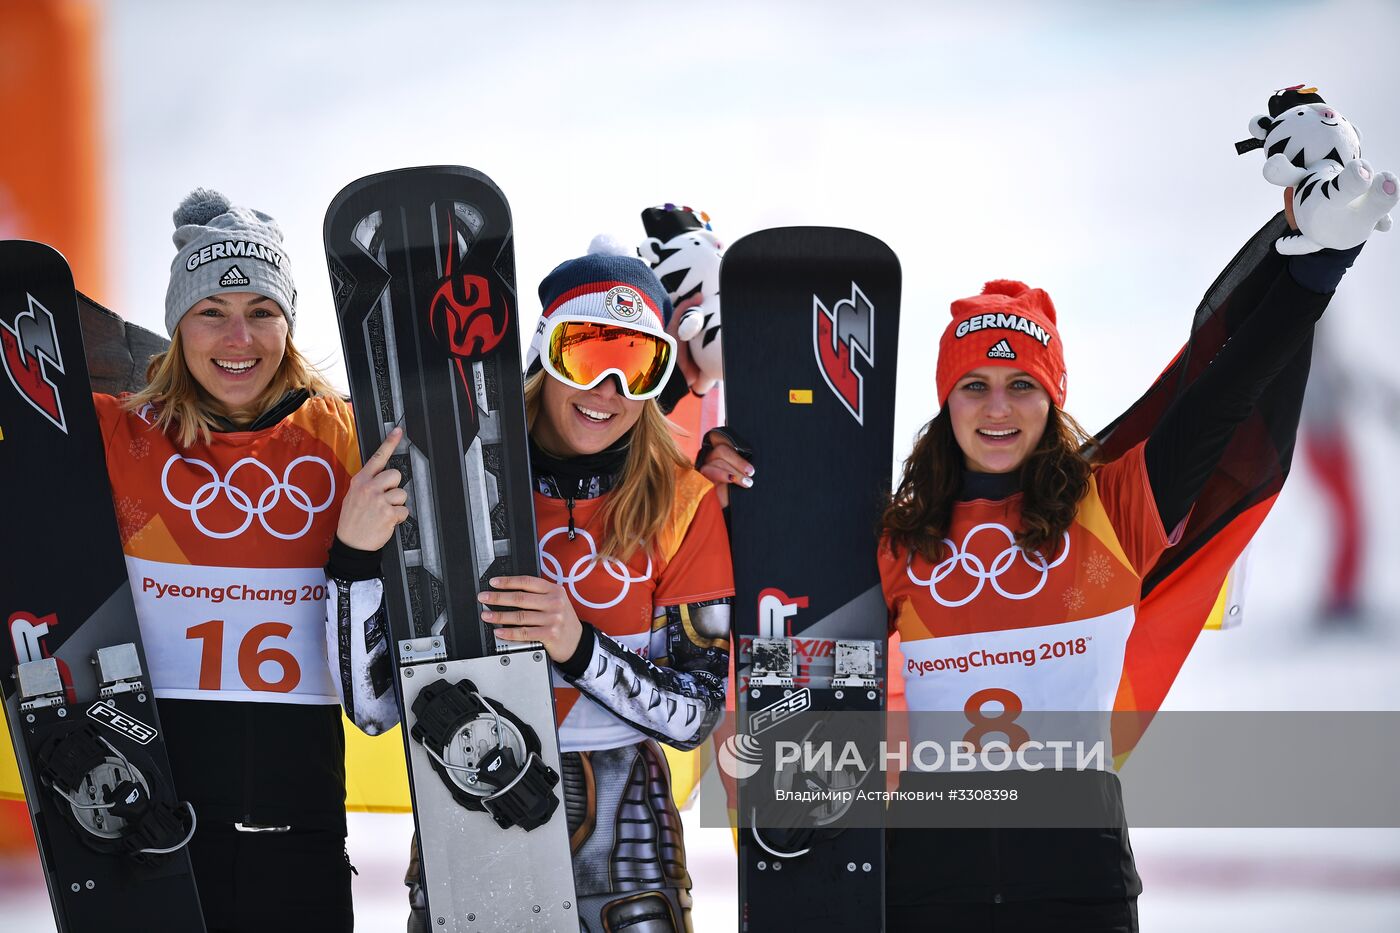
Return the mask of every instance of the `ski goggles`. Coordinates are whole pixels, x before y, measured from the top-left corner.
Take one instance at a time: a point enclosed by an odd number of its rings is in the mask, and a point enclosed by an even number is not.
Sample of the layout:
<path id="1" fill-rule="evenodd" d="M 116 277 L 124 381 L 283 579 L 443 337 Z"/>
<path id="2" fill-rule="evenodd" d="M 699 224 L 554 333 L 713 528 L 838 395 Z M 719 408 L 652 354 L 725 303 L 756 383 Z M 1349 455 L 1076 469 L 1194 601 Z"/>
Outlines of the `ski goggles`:
<path id="1" fill-rule="evenodd" d="M 674 366 L 676 351 L 675 339 L 667 334 L 641 330 L 591 317 L 563 316 L 551 321 L 544 337 L 541 358 L 542 367 L 553 377 L 577 389 L 585 390 L 593 388 L 609 375 L 618 375 L 625 398 L 640 401 L 656 398 L 666 385 Z"/>

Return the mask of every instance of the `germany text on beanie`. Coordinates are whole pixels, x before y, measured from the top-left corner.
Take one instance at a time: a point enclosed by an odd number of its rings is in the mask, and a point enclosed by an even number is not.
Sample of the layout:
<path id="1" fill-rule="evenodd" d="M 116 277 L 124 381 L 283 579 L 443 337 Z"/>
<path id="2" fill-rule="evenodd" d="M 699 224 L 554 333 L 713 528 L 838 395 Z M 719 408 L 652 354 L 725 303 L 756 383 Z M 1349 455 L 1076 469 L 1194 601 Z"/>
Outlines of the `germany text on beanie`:
<path id="1" fill-rule="evenodd" d="M 197 302 L 214 294 L 233 292 L 253 292 L 278 302 L 287 320 L 289 334 L 294 330 L 296 293 L 288 261 L 282 247 L 282 232 L 274 219 L 261 211 L 233 206 L 224 195 L 209 189 L 195 189 L 181 203 L 172 216 L 176 227 L 173 239 L 177 249 L 166 297 L 166 327 L 172 337 L 183 315 Z"/>

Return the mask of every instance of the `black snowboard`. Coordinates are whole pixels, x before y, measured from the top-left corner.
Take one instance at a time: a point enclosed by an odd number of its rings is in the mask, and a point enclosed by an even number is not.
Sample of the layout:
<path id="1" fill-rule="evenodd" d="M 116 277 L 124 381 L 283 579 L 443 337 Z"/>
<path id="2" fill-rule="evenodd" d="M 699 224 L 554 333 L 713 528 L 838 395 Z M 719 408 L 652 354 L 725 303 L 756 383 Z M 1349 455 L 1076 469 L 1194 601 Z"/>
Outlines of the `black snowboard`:
<path id="1" fill-rule="evenodd" d="M 476 595 L 493 575 L 539 575 L 522 385 L 510 212 L 504 196 L 487 177 L 470 169 L 447 166 L 390 171 L 353 182 L 328 208 L 324 236 L 361 448 L 367 458 L 397 423 L 406 435 L 389 464 L 403 473 L 411 514 L 385 550 L 385 595 L 430 921 L 434 930 L 579 929 L 565 817 L 558 788 L 559 756 L 548 661 L 541 646 L 497 641 L 480 618 Z M 486 778 L 497 741 L 511 748 L 512 764 L 528 763 L 509 795 L 492 798 Z"/>
<path id="2" fill-rule="evenodd" d="M 0 688 L 59 931 L 204 930 L 185 842 L 192 831 L 192 811 L 176 799 L 130 591 L 90 387 L 72 278 L 64 258 L 46 245 L 22 241 L 0 242 L 0 411 L 0 481 L 10 492 L 0 533 L 6 565 L 0 577 L 0 606 L 9 632 L 0 655 Z"/>
<path id="3" fill-rule="evenodd" d="M 720 269 L 725 318 L 724 367 L 730 427 L 755 449 L 756 486 L 731 492 L 731 537 L 736 584 L 735 613 L 738 693 L 736 733 L 762 768 L 739 783 L 740 926 L 744 930 L 878 931 L 883 925 L 883 835 L 879 802 L 823 803 L 795 816 L 793 806 L 773 806 L 776 790 L 884 790 L 883 775 L 868 769 L 778 769 L 773 758 L 773 739 L 857 741 L 864 760 L 873 761 L 883 729 L 887 619 L 876 562 L 876 523 L 890 486 L 900 279 L 898 260 L 885 244 L 865 234 L 835 228 L 797 227 L 766 230 L 742 238 L 728 249 Z"/>

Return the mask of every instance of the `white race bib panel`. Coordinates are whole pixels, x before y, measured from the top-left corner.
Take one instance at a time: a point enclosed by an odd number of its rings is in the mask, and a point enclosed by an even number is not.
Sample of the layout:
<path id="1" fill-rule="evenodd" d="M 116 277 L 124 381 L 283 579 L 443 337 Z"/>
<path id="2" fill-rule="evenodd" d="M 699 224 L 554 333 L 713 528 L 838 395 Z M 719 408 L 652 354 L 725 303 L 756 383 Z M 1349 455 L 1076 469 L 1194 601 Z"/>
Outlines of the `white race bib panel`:
<path id="1" fill-rule="evenodd" d="M 327 581 L 322 568 L 228 568 L 166 563 L 127 556 L 127 565 L 155 696 L 159 698 L 309 704 L 338 704 L 326 657 L 324 626 Z"/>
<path id="2" fill-rule="evenodd" d="M 1125 649 L 1136 616 L 1132 606 L 1102 616 L 1059 624 L 924 639 L 903 644 L 906 692 L 910 709 L 961 715 L 913 716 L 915 739 L 939 742 L 1007 741 L 1014 747 L 1024 740 L 1094 742 L 1107 738 L 1108 711 L 1112 710 L 1123 672 Z M 1111 747 L 1105 747 L 1105 764 L 1111 766 Z"/>

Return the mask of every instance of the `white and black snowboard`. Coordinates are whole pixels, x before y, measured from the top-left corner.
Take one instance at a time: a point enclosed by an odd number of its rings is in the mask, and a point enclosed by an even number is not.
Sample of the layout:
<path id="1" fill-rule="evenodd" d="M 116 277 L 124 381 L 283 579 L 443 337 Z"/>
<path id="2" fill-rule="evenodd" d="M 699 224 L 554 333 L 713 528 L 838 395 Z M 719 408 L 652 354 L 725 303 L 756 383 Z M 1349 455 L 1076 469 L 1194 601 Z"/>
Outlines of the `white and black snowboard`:
<path id="1" fill-rule="evenodd" d="M 411 514 L 385 549 L 385 596 L 391 627 L 392 684 L 400 705 L 431 928 L 440 931 L 531 930 L 578 931 L 579 923 L 559 776 L 560 762 L 548 660 L 541 646 L 497 640 L 481 620 L 476 595 L 493 575 L 539 575 L 521 374 L 511 220 L 506 198 L 487 177 L 468 168 L 446 166 L 393 171 L 361 179 L 344 188 L 328 208 L 324 236 L 361 448 L 367 458 L 397 424 L 405 437 L 389 464 L 403 473 Z"/>

